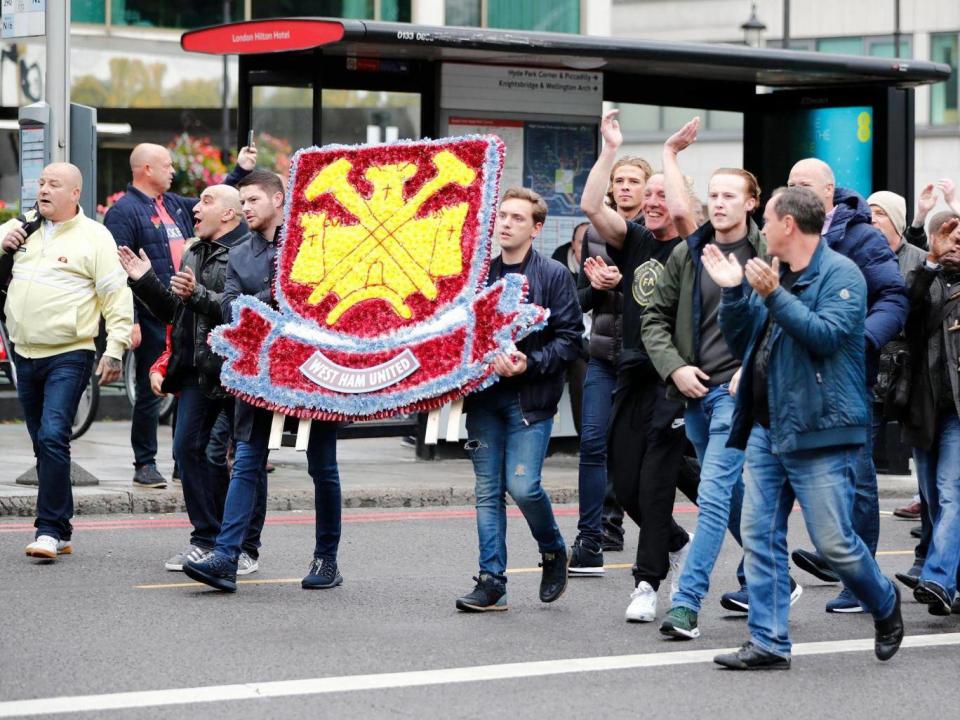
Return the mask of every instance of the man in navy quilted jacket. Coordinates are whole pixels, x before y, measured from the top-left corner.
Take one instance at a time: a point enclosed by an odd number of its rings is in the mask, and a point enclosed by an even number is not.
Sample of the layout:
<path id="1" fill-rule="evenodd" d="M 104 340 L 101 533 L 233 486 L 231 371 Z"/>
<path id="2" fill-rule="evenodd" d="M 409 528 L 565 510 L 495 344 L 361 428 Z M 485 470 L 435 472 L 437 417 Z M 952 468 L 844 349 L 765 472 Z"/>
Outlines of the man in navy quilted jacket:
<path id="1" fill-rule="evenodd" d="M 130 156 L 132 182 L 128 184 L 125 195 L 107 212 L 104 222 L 119 246 L 128 246 L 136 256 L 143 250 L 151 262 L 153 270 L 164 287 L 169 286 L 171 278 L 179 269 L 185 241 L 194 236 L 194 221 L 193 208 L 198 200 L 169 192 L 175 174 L 169 149 L 156 144 L 142 143 L 134 148 Z M 134 405 L 131 432 L 135 471 L 133 481 L 135 487 L 164 488 L 167 482 L 156 468 L 157 430 L 161 398 L 152 393 L 149 378 L 149 369 L 164 350 L 166 326 L 136 301 L 132 340 L 136 364 L 136 397 Z M 223 183 L 233 186 L 256 166 L 256 150 L 252 147 L 243 147 L 238 155 L 236 167 Z"/>

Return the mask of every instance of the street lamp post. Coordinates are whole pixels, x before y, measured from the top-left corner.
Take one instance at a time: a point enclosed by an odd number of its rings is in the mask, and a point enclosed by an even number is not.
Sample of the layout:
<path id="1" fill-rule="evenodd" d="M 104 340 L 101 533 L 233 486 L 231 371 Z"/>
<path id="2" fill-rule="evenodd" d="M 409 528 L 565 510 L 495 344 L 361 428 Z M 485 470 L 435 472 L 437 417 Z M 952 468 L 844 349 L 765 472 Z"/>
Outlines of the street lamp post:
<path id="1" fill-rule="evenodd" d="M 751 14 L 747 21 L 740 26 L 744 34 L 744 41 L 747 46 L 754 47 L 760 47 L 763 39 L 763 34 L 766 29 L 766 25 L 757 17 L 757 6 L 755 2 L 751 4 Z"/>

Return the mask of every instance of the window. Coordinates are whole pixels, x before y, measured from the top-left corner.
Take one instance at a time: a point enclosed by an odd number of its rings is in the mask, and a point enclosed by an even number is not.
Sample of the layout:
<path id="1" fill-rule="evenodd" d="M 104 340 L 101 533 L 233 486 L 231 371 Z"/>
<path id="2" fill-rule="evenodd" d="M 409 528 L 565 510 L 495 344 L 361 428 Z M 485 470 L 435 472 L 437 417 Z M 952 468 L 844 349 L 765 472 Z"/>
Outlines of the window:
<path id="1" fill-rule="evenodd" d="M 177 28 L 197 28 L 219 23 L 223 21 L 223 0 L 195 0 L 173 3 L 166 0 L 111 0 L 111 22 L 116 25 Z M 230 21 L 243 20 L 243 3 L 232 2 Z M 93 6 L 98 3 L 75 0 L 72 7 L 88 5 Z M 100 15 L 102 19 L 104 2 L 100 2 L 101 8 Z"/>
<path id="2" fill-rule="evenodd" d="M 375 7 L 374 0 L 252 0 L 252 19 L 258 19 L 276 17 L 299 16 L 332 17 L 355 19 L 374 19 Z M 399 4 L 395 1 L 393 3 L 387 2 L 383 5 L 395 5 Z M 409 14 L 409 1 L 405 3 Z"/>
<path id="3" fill-rule="evenodd" d="M 944 63 L 951 67 L 952 75 L 949 80 L 931 86 L 930 95 L 931 99 L 930 118 L 931 125 L 937 125 L 960 124 L 960 113 L 958 113 L 958 89 L 960 89 L 960 80 L 958 80 L 958 33 L 953 33 L 931 35 L 931 60 L 935 62 Z"/>
<path id="4" fill-rule="evenodd" d="M 818 52 L 849 55 L 863 55 L 863 38 L 859 37 L 845 37 L 843 38 L 825 38 L 816 40 L 816 49 Z"/>
<path id="5" fill-rule="evenodd" d="M 527 0 L 521 3 L 514 0 L 445 0 L 445 21 L 447 25 L 540 31 L 580 33 L 580 0 Z"/>
<path id="6" fill-rule="evenodd" d="M 104 24 L 106 19 L 105 5 L 103 0 L 71 0 L 71 21 L 79 23 Z"/>
<path id="7" fill-rule="evenodd" d="M 514 0 L 487 0 L 488 7 L 487 26 L 492 28 L 515 29 L 576 33 L 580 32 L 580 0 L 529 0 L 521 3 Z"/>
<path id="8" fill-rule="evenodd" d="M 482 4 L 481 0 L 445 0 L 445 25 L 469 27 L 479 27 L 483 25 L 482 18 Z"/>
<path id="9" fill-rule="evenodd" d="M 629 139 L 651 134 L 660 136 L 674 132 L 696 115 L 701 118 L 701 130 L 724 132 L 743 132 L 743 117 L 742 113 L 679 107 L 658 106 L 627 103 L 619 103 L 617 106 L 620 111 L 618 118 L 625 135 Z"/>
<path id="10" fill-rule="evenodd" d="M 900 51 L 899 56 L 896 56 L 894 50 L 894 41 L 893 37 L 879 38 L 865 38 L 866 54 L 871 56 L 878 57 L 892 58 L 897 57 L 907 59 L 912 57 L 911 39 L 901 36 L 900 41 Z"/>

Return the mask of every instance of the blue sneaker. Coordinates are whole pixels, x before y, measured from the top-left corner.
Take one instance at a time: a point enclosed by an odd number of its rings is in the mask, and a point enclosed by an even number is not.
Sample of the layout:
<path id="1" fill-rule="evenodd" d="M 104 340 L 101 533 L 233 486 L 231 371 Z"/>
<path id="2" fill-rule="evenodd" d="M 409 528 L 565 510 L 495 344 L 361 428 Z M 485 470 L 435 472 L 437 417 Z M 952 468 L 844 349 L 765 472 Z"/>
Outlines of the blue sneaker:
<path id="1" fill-rule="evenodd" d="M 848 614 L 863 613 L 864 611 L 860 603 L 852 593 L 847 588 L 843 588 L 838 596 L 826 603 L 826 612 L 831 613 L 839 613 Z"/>
<path id="2" fill-rule="evenodd" d="M 211 552 L 200 560 L 186 560 L 183 565 L 184 574 L 196 581 L 225 592 L 236 592 L 237 563 L 215 553 Z"/>
<path id="3" fill-rule="evenodd" d="M 343 581 L 342 575 L 339 572 L 336 560 L 324 558 L 314 558 L 311 563 L 308 573 L 302 580 L 301 584 L 303 589 L 329 589 L 341 585 Z"/>
<path id="4" fill-rule="evenodd" d="M 749 609 L 749 603 L 747 590 L 746 586 L 743 586 L 737 591 L 725 593 L 721 598 L 720 604 L 724 608 L 733 612 L 741 612 L 746 613 Z M 790 605 L 793 606 L 802 594 L 803 589 L 791 575 L 790 580 L 791 593 L 790 600 Z"/>

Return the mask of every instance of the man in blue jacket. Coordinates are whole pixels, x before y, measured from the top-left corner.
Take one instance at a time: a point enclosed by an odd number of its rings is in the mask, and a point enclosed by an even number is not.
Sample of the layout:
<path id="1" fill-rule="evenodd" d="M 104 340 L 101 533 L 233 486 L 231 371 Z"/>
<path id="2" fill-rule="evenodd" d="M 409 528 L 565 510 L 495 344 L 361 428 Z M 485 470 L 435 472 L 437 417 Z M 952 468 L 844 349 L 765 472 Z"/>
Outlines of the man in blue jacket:
<path id="1" fill-rule="evenodd" d="M 864 198 L 854 191 L 835 187 L 834 175 L 829 165 L 816 158 L 807 158 L 796 163 L 790 173 L 788 185 L 806 187 L 813 191 L 821 201 L 826 213 L 821 235 L 830 248 L 852 260 L 863 274 L 867 289 L 867 311 L 864 330 L 866 358 L 865 380 L 869 396 L 877 378 L 881 348 L 899 335 L 906 322 L 909 306 L 906 289 L 897 259 L 881 232 L 873 227 L 871 211 Z M 873 556 L 876 552 L 879 535 L 879 509 L 876 470 L 873 460 L 873 443 L 870 434 L 862 446 L 855 475 L 855 498 L 852 509 L 853 528 Z M 817 553 L 797 549 L 791 556 L 797 566 L 827 582 L 836 582 L 838 577 Z M 839 596 L 827 602 L 826 611 L 836 613 L 860 613 L 864 608 L 855 599 L 849 588 L 844 588 Z"/>
<path id="2" fill-rule="evenodd" d="M 807 188 L 793 187 L 776 190 L 766 206 L 764 231 L 772 265 L 753 257 L 743 268 L 733 254 L 725 258 L 717 246 L 705 246 L 702 263 L 723 292 L 718 321 L 730 349 L 745 361 L 728 446 L 747 449 L 748 476 L 741 525 L 749 599 L 748 623 L 751 637 L 737 652 L 716 656 L 716 663 L 737 670 L 789 669 L 791 645 L 788 628 L 790 590 L 786 539 L 788 522 L 794 502 L 799 502 L 810 537 L 821 555 L 875 619 L 875 655 L 884 661 L 896 654 L 903 637 L 899 590 L 883 575 L 865 543 L 853 531 L 850 509 L 859 450 L 869 436 L 869 408 L 865 376 L 864 322 L 867 302 L 867 283 L 855 264 L 830 248 L 820 236 L 825 213 L 815 194 Z M 744 275 L 753 292 L 744 287 Z"/>
<path id="3" fill-rule="evenodd" d="M 134 148 L 130 156 L 132 179 L 124 195 L 105 215 L 104 224 L 111 232 L 118 245 L 130 248 L 137 257 L 142 249 L 149 259 L 157 278 L 164 287 L 168 287 L 173 276 L 179 269 L 185 241 L 194 236 L 194 220 L 193 209 L 198 200 L 169 192 L 175 174 L 169 149 L 156 144 L 142 143 Z M 145 488 L 164 488 L 167 482 L 156 468 L 157 434 L 158 417 L 161 399 L 150 390 L 149 369 L 165 348 L 166 326 L 137 301 L 135 311 L 132 341 L 136 363 L 136 391 L 131 430 L 131 442 L 134 453 L 134 486 Z M 238 155 L 237 166 L 223 183 L 233 185 L 252 170 L 256 163 L 256 149 L 243 147 Z"/>
<path id="4" fill-rule="evenodd" d="M 528 281 L 528 301 L 550 310 L 547 326 L 519 341 L 516 350 L 497 356 L 491 365 L 500 379 L 493 385 L 466 398 L 468 449 L 476 476 L 476 511 L 479 546 L 479 572 L 474 590 L 456 600 L 457 609 L 467 612 L 506 610 L 506 492 L 510 494 L 524 516 L 539 547 L 544 562 L 539 593 L 540 601 L 550 603 L 561 597 L 567 585 L 567 556 L 564 540 L 557 525 L 549 497 L 541 484 L 541 471 L 563 387 L 567 366 L 579 356 L 583 324 L 574 281 L 564 265 L 540 255 L 532 246 L 546 219 L 547 206 L 540 196 L 527 188 L 511 188 L 505 192 L 497 214 L 497 234 L 502 253 L 490 263 L 487 281 L 489 286 L 509 273 L 521 273 Z"/>

